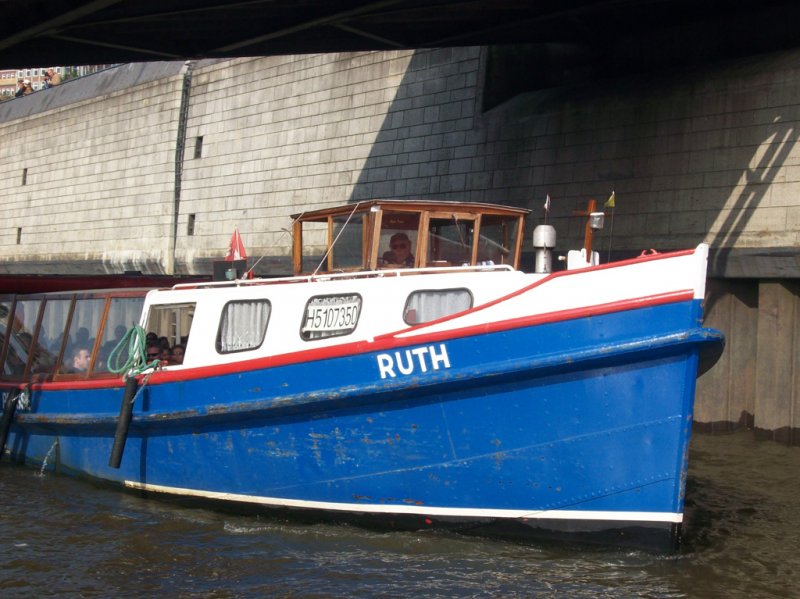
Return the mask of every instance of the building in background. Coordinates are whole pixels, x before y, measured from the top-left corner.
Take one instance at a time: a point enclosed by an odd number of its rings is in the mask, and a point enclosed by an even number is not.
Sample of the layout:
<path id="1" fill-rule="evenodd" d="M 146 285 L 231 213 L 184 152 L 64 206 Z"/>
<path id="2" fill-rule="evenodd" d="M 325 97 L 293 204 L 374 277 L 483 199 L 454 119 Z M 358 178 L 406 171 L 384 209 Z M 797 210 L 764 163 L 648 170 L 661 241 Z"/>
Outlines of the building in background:
<path id="1" fill-rule="evenodd" d="M 45 88 L 45 76 L 46 70 L 51 67 L 26 67 L 17 69 L 7 69 L 0 71 L 0 99 L 4 99 L 13 98 L 17 87 L 17 80 L 21 78 L 30 80 L 34 91 L 38 91 Z M 52 67 L 61 76 L 63 81 L 91 74 L 114 65 L 100 64 L 102 65 L 62 66 L 56 66 Z"/>

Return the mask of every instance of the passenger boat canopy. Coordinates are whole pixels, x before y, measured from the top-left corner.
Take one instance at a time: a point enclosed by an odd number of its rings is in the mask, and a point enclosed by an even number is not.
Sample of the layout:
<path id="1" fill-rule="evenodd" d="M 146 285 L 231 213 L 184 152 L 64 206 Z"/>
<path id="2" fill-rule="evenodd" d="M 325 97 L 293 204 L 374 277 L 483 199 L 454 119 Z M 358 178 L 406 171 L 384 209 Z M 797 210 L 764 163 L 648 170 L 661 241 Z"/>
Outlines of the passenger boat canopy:
<path id="1" fill-rule="evenodd" d="M 1 380 L 16 381 L 74 380 L 89 377 L 115 377 L 119 375 L 111 371 L 109 361 L 110 355 L 132 324 L 140 320 L 147 289 L 117 289 L 80 292 L 70 292 L 15 296 L 0 296 L 0 361 L 2 365 Z"/>
<path id="2" fill-rule="evenodd" d="M 293 270 L 295 275 L 400 268 L 427 268 L 503 264 L 518 268 L 524 229 L 524 219 L 530 210 L 488 204 L 461 202 L 433 202 L 394 200 L 373 200 L 293 215 Z M 402 252 L 399 246 L 408 244 L 409 253 Z"/>

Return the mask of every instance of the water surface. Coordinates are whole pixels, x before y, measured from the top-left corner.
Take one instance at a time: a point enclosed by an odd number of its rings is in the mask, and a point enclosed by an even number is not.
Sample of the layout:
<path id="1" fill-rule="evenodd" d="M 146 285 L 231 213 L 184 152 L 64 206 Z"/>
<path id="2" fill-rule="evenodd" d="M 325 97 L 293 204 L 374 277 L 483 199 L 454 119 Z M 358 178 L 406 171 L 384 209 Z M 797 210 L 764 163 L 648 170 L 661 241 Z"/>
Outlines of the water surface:
<path id="1" fill-rule="evenodd" d="M 800 583 L 794 578 L 800 570 L 800 515 L 798 508 L 800 448 L 755 441 L 748 432 L 724 436 L 695 435 L 691 446 L 684 542 L 679 554 L 667 556 L 642 552 L 554 545 L 531 546 L 438 533 L 382 533 L 335 525 L 308 525 L 187 508 L 93 486 L 81 481 L 3 463 L 0 468 L 0 596 L 129 597 L 162 595 L 172 597 L 430 597 L 673 598 L 698 597 L 755 598 L 800 596 Z"/>

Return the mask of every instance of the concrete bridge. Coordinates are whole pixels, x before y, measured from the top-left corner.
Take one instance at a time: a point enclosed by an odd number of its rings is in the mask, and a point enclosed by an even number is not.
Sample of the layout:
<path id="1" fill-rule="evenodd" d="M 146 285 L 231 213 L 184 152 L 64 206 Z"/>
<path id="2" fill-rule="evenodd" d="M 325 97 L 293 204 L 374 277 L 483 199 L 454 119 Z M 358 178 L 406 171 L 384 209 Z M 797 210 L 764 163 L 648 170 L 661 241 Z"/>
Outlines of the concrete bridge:
<path id="1" fill-rule="evenodd" d="M 617 202 L 612 239 L 608 232 L 599 240 L 601 251 L 615 255 L 705 243 L 712 245 L 707 321 L 728 333 L 728 347 L 720 363 L 700 381 L 696 419 L 704 429 L 723 430 L 745 425 L 786 443 L 799 443 L 800 51 L 793 48 L 783 25 L 793 9 L 787 2 L 750 5 L 748 13 L 696 13 L 684 21 L 664 14 L 682 3 L 640 3 L 655 12 L 636 11 L 637 20 L 614 22 L 614 5 L 595 2 L 576 3 L 583 11 L 542 15 L 539 31 L 546 43 L 522 35 L 507 22 L 507 40 L 525 45 L 496 45 L 503 34 L 454 39 L 452 48 L 406 49 L 405 44 L 433 45 L 433 36 L 375 50 L 387 40 L 412 39 L 355 23 L 356 14 L 342 10 L 336 26 L 306 13 L 305 26 L 274 19 L 270 35 L 248 48 L 271 56 L 230 58 L 247 52 L 242 45 L 222 55 L 220 39 L 209 39 L 208 46 L 176 51 L 181 58 L 219 55 L 201 60 L 128 64 L 0 105 L 0 175 L 8 188 L 0 239 L 0 272 L 17 280 L 31 274 L 120 274 L 129 271 L 151 275 L 208 273 L 210 261 L 223 253 L 234 224 L 241 229 L 250 254 L 261 259 L 256 270 L 267 275 L 285 271 L 289 214 L 334 203 L 379 197 L 488 200 L 526 206 L 534 210 L 531 226 L 541 218 L 544 196 L 552 196 L 551 221 L 560 232 L 559 250 L 578 245 L 581 224 L 571 217 L 590 197 L 603 201 L 613 189 Z M 7 4 L 21 15 L 20 26 L 0 33 L 0 64 L 19 66 L 23 55 L 42 62 L 111 62 L 139 58 L 180 38 L 170 14 L 127 15 L 106 12 L 133 4 L 113 1 L 72 3 L 73 13 L 26 15 L 26 2 Z M 311 34 L 324 26 L 354 34 L 365 46 L 339 47 Z M 259 36 L 231 25 L 229 47 Z M 124 37 L 114 23 L 128 23 L 130 31 L 140 31 L 139 47 L 133 37 Z M 373 24 L 393 3 L 371 3 Z M 306 32 L 319 46 L 292 46 Z M 173 23 L 145 36 L 147 22 Z M 543 3 L 513 3 L 527 10 Z M 394 6 L 422 10 L 412 2 Z"/>
<path id="2" fill-rule="evenodd" d="M 530 46 L 516 61 L 532 67 L 526 74 L 530 84 L 547 87 L 566 79 L 585 80 L 597 76 L 612 76 L 794 48 L 800 7 L 790 0 L 747 0 L 743 2 L 694 2 L 687 0 L 643 0 L 622 2 L 606 0 L 348 0 L 296 0 L 287 4 L 266 0 L 223 2 L 219 0 L 64 0 L 57 2 L 31 2 L 27 0 L 5 0 L 0 7 L 0 69 L 56 63 L 69 65 L 323 53 L 523 44 Z"/>

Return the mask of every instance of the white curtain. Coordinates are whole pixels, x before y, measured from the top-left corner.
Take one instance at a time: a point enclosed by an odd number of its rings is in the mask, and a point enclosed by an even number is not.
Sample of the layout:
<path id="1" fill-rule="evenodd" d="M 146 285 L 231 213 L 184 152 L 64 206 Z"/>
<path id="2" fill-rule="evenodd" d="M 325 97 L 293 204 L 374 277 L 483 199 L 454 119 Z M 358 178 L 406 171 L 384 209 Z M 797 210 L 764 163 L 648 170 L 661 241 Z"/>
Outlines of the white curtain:
<path id="1" fill-rule="evenodd" d="M 268 301 L 264 300 L 233 302 L 226 305 L 220 331 L 219 352 L 226 353 L 258 348 L 263 341 L 270 313 L 270 306 Z"/>
<path id="2" fill-rule="evenodd" d="M 451 290 L 432 290 L 420 291 L 412 293 L 407 303 L 405 313 L 405 319 L 408 324 L 418 324 L 430 321 L 468 309 L 472 306 L 472 295 L 467 289 L 453 289 Z"/>

